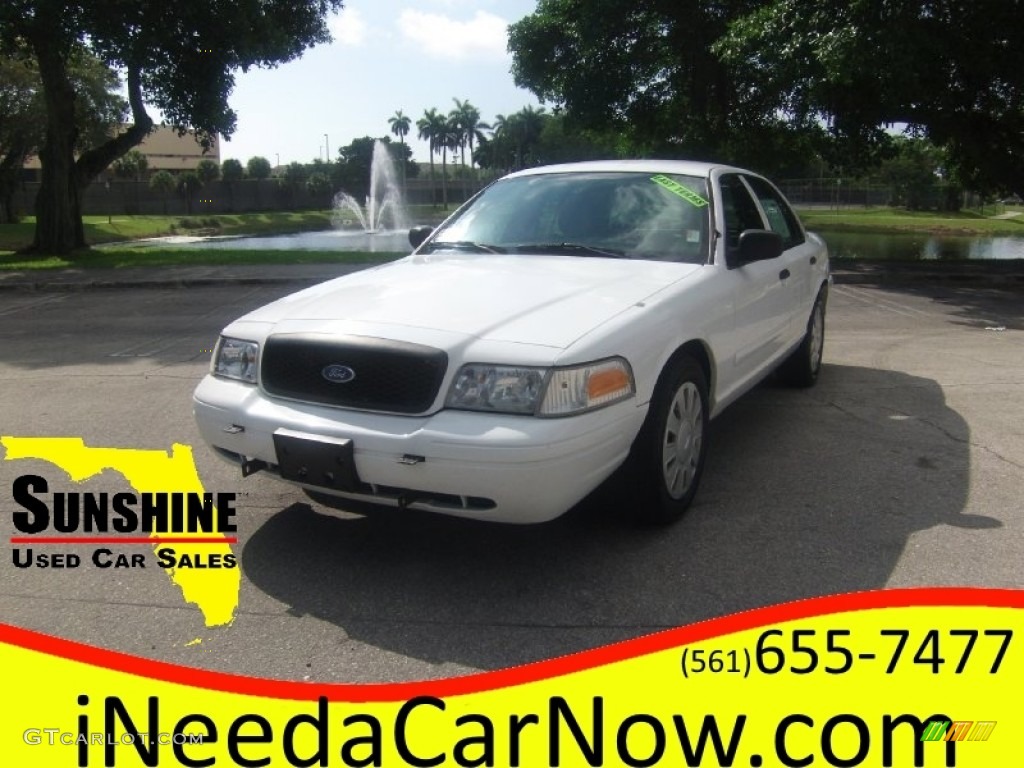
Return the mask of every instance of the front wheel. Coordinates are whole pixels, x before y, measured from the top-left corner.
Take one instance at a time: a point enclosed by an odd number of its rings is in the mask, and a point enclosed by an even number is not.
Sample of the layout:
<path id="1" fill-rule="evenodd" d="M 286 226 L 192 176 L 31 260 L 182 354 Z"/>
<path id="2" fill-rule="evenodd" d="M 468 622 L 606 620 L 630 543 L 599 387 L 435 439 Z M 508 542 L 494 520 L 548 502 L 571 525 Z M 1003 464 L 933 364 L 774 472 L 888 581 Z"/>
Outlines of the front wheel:
<path id="1" fill-rule="evenodd" d="M 655 391 L 648 417 L 634 444 L 627 466 L 627 476 L 633 486 L 634 497 L 639 505 L 637 512 L 641 520 L 654 523 L 669 523 L 679 518 L 691 503 L 697 492 L 705 461 L 709 418 L 707 379 L 702 368 L 693 358 L 686 356 L 675 361 L 665 372 Z"/>

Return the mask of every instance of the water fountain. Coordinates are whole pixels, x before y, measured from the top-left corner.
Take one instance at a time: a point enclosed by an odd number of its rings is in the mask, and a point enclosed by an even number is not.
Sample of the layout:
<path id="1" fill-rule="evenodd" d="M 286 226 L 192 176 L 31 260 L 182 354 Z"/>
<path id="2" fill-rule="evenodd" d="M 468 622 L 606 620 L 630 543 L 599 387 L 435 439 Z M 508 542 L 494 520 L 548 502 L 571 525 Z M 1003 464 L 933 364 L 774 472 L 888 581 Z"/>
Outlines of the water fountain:
<path id="1" fill-rule="evenodd" d="M 392 158 L 385 143 L 378 140 L 374 142 L 371 166 L 370 191 L 364 205 L 360 205 L 357 200 L 347 193 L 341 192 L 335 196 L 333 204 L 333 222 L 336 228 L 342 227 L 354 216 L 366 234 L 375 234 L 382 231 L 404 230 L 408 228 L 408 224 L 399 176 Z"/>
<path id="2" fill-rule="evenodd" d="M 226 248 L 230 249 L 323 250 L 356 251 L 396 254 L 409 253 L 408 222 L 399 175 L 385 143 L 377 140 L 374 144 L 371 165 L 370 192 L 363 206 L 350 195 L 341 192 L 334 198 L 332 216 L 333 229 L 296 234 L 252 237 L 196 238 L 193 245 L 209 249 Z"/>

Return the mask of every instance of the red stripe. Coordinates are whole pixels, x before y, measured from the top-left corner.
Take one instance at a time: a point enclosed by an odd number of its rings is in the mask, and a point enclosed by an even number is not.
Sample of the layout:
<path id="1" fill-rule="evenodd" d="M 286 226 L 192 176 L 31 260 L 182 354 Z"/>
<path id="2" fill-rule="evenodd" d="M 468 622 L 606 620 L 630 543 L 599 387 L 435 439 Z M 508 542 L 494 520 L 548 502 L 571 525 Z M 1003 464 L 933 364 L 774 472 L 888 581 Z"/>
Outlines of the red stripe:
<path id="1" fill-rule="evenodd" d="M 780 623 L 845 612 L 898 607 L 938 606 L 951 607 L 991 607 L 1024 609 L 1024 590 L 934 587 L 868 591 L 806 599 L 729 615 L 562 657 L 507 669 L 433 681 L 365 684 L 307 683 L 257 678 L 198 669 L 112 651 L 0 623 L 0 642 L 103 668 L 195 688 L 276 699 L 313 700 L 321 696 L 336 702 L 401 702 L 422 695 L 446 697 L 476 693 L 549 679 L 725 635 Z"/>
<path id="2" fill-rule="evenodd" d="M 96 544 L 134 545 L 172 543 L 181 544 L 237 544 L 237 537 L 131 537 L 124 536 L 104 537 L 59 537 L 15 536 L 10 538 L 10 544 L 41 544 L 89 545 Z"/>

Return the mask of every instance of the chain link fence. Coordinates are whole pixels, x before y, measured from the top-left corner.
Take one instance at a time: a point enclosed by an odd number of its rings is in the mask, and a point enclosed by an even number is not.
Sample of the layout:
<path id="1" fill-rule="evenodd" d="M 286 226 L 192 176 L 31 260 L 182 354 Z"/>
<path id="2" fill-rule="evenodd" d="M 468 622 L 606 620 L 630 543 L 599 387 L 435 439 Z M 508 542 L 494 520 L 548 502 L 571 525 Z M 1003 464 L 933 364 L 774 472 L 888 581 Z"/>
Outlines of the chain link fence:
<path id="1" fill-rule="evenodd" d="M 938 181 L 918 187 L 889 184 L 874 180 L 835 178 L 789 179 L 778 181 L 779 188 L 794 206 L 807 209 L 822 208 L 837 209 L 863 207 L 899 207 L 917 210 L 939 210 L 952 211 L 964 209 L 980 210 L 987 213 L 1000 208 L 1000 204 L 975 193 L 965 191 L 959 186 Z"/>

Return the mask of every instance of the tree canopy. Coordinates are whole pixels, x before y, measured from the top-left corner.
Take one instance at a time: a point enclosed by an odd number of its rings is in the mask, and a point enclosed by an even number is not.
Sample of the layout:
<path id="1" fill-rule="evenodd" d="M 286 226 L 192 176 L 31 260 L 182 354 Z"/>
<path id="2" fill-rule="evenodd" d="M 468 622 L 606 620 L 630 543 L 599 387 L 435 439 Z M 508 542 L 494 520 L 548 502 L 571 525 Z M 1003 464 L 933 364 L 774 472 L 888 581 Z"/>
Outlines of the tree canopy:
<path id="1" fill-rule="evenodd" d="M 886 2 L 851 0 L 805 3 L 794 0 L 772 0 L 748 15 L 735 19 L 715 48 L 732 68 L 745 106 L 761 113 L 777 110 L 800 124 L 825 124 L 844 152 L 855 157 L 891 139 L 885 127 L 902 126 L 944 148 L 956 178 L 977 191 L 1024 191 L 1024 3 L 1017 0 L 965 2 L 954 0 Z"/>
<path id="2" fill-rule="evenodd" d="M 247 162 L 246 169 L 249 176 L 254 179 L 258 180 L 262 180 L 270 177 L 272 169 L 270 162 L 267 158 L 260 156 L 253 156 Z"/>
<path id="3" fill-rule="evenodd" d="M 229 184 L 241 180 L 244 176 L 244 169 L 240 161 L 234 158 L 229 158 L 224 160 L 221 166 L 221 176 L 223 180 Z"/>
<path id="4" fill-rule="evenodd" d="M 510 26 L 509 47 L 513 54 L 513 73 L 516 83 L 533 91 L 540 99 L 565 109 L 572 119 L 584 128 L 614 129 L 629 137 L 638 150 L 663 154 L 682 153 L 695 158 L 710 158 L 719 154 L 735 124 L 736 93 L 727 69 L 709 45 L 726 33 L 729 19 L 749 10 L 754 3 L 736 0 L 708 4 L 702 0 L 636 0 L 627 4 L 611 0 L 540 0 L 535 13 Z"/>
<path id="5" fill-rule="evenodd" d="M 150 0 L 6 0 L 0 7 L 0 55 L 27 48 L 36 63 L 42 83 L 46 111 L 45 136 L 41 153 L 42 187 L 37 198 L 36 249 L 61 253 L 85 244 L 79 204 L 81 190 L 111 163 L 142 141 L 154 125 L 146 104 L 157 108 L 167 122 L 180 130 L 195 130 L 200 138 L 219 134 L 230 137 L 235 127 L 235 115 L 227 103 L 236 70 L 275 65 L 297 57 L 310 46 L 329 40 L 325 17 L 330 11 L 340 9 L 343 0 L 298 0 L 286 3 L 257 0 L 175 4 Z M 78 46 L 84 46 L 103 63 L 125 73 L 132 122 L 123 132 L 94 144 L 75 156 L 76 126 L 80 92 L 69 75 L 70 54 Z"/>
<path id="6" fill-rule="evenodd" d="M 539 149 L 545 125 L 553 116 L 546 114 L 545 109 L 528 106 L 515 113 L 507 115 L 500 114 L 496 116 L 492 136 L 481 141 L 477 157 L 482 166 L 500 170 L 516 170 L 534 164 L 538 161 L 545 162 L 543 153 Z"/>
<path id="7" fill-rule="evenodd" d="M 631 153 L 713 159 L 751 165 L 771 173 L 788 173 L 804 159 L 821 152 L 835 167 L 864 168 L 893 153 L 892 135 L 904 129 L 912 135 L 924 135 L 944 150 L 957 179 L 979 191 L 1020 190 L 1024 183 L 1024 5 L 1020 0 L 965 3 L 958 0 L 825 0 L 813 3 L 796 0 L 635 0 L 627 5 L 610 0 L 539 0 L 536 11 L 509 28 L 515 81 L 565 113 L 570 125 L 601 131 L 616 130 L 630 145 Z"/>

